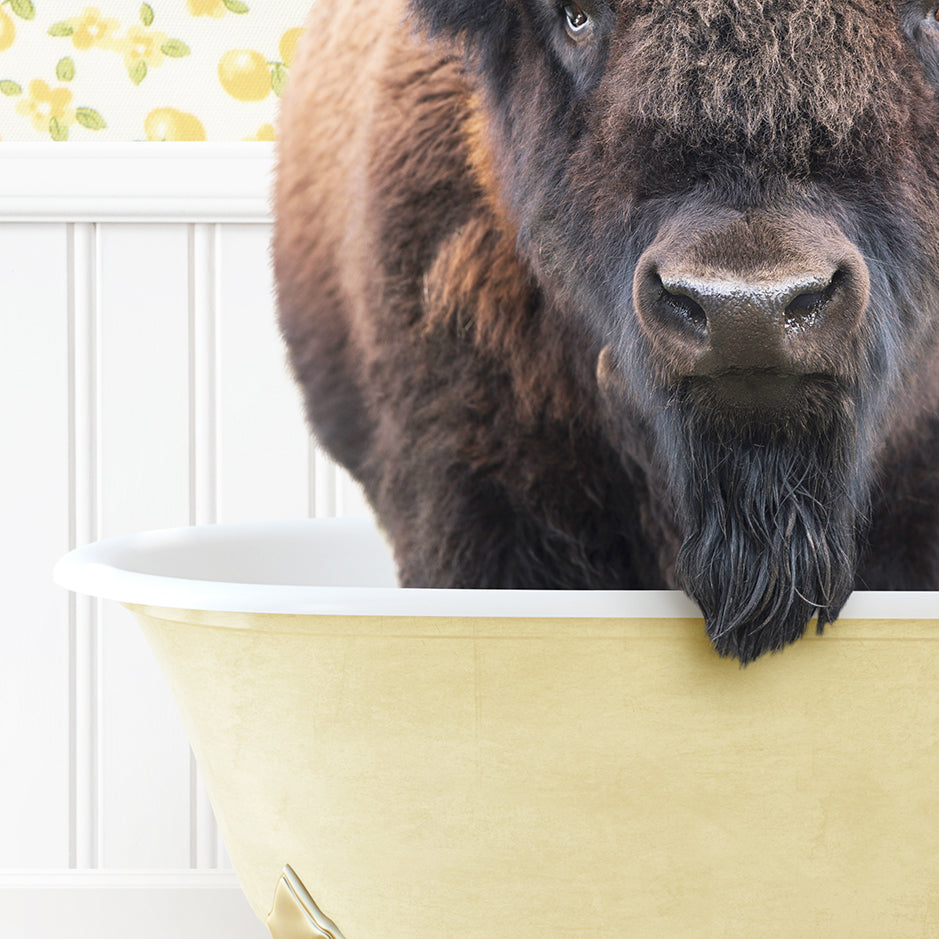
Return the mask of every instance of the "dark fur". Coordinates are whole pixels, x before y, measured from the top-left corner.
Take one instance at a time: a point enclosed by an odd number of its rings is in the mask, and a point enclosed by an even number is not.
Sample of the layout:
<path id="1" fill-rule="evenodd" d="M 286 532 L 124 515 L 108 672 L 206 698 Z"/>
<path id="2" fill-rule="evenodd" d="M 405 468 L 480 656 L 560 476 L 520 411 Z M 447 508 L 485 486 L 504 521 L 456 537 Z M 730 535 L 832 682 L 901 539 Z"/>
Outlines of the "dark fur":
<path id="1" fill-rule="evenodd" d="M 564 33 L 562 6 L 549 0 L 414 0 L 409 14 L 398 0 L 356 0 L 337 13 L 315 9 L 283 105 L 274 251 L 282 328 L 317 438 L 359 478 L 394 545 L 402 583 L 413 586 L 643 588 L 681 586 L 701 604 L 717 650 L 746 661 L 798 638 L 816 613 L 821 627 L 835 618 L 850 589 L 939 589 L 939 29 L 926 2 L 899 0 L 707 0 L 683 5 L 657 0 L 584 0 L 596 28 L 589 43 L 573 44 Z M 759 265 L 800 253 L 799 225 L 834 231 L 855 249 L 869 284 L 865 307 L 842 341 L 805 342 L 806 376 L 779 408 L 732 408 L 710 379 L 692 377 L 633 308 L 633 277 L 641 257 L 678 219 L 687 231 L 723 212 L 748 229 L 702 249 L 710 265 Z"/>
<path id="2" fill-rule="evenodd" d="M 815 400 L 802 404 L 802 426 L 716 427 L 707 410 L 683 400 L 668 413 L 676 425 L 662 434 L 679 451 L 673 454 L 671 490 L 676 493 L 684 540 L 676 562 L 676 582 L 699 601 L 717 651 L 748 661 L 767 649 L 776 650 L 801 636 L 809 619 L 817 614 L 819 632 L 835 618 L 854 585 L 857 529 L 866 516 L 869 466 L 858 432 L 858 417 L 847 396 L 834 387 L 815 388 Z"/>

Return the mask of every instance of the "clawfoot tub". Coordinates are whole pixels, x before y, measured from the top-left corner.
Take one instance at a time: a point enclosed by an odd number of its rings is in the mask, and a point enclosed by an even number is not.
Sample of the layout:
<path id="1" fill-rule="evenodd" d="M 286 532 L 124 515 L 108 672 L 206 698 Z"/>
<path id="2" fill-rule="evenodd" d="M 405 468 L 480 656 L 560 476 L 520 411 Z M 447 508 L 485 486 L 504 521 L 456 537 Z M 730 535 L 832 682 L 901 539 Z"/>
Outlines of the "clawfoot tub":
<path id="1" fill-rule="evenodd" d="M 135 613 L 173 689 L 239 879 L 253 908 L 277 939 L 498 939 L 622 939 L 633 936 L 928 937 L 939 932 L 939 595 L 856 593 L 836 624 L 744 669 L 712 652 L 696 608 L 677 592 L 409 591 L 395 587 L 392 562 L 381 537 L 368 520 L 315 520 L 192 528 L 128 536 L 77 549 L 59 563 L 55 579 L 69 589 L 122 601 Z"/>

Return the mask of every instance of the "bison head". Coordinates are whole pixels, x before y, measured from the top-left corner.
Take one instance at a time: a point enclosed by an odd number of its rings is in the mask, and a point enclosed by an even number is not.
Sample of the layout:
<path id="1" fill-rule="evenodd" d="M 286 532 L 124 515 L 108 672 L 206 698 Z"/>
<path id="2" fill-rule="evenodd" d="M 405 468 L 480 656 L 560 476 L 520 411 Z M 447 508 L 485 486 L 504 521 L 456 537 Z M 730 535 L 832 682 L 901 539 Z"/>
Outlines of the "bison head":
<path id="1" fill-rule="evenodd" d="M 935 400 L 932 381 L 939 319 L 939 17 L 934 0 L 704 0 L 685 4 L 646 0 L 411 0 L 422 25 L 460 50 L 483 105 L 487 161 L 500 202 L 517 230 L 517 244 L 557 316 L 573 319 L 590 340 L 611 435 L 624 455 L 664 482 L 681 534 L 673 580 L 699 602 L 718 651 L 747 660 L 799 638 L 814 615 L 820 628 L 835 618 L 854 583 L 871 490 L 884 449 Z"/>

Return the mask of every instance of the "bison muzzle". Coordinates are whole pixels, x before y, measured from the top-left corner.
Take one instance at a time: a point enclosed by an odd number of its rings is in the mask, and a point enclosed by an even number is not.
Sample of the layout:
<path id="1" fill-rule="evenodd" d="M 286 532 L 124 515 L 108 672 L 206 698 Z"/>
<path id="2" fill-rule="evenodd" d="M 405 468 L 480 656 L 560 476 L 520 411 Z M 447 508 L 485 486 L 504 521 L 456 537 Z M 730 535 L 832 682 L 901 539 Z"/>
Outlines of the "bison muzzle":
<path id="1" fill-rule="evenodd" d="M 939 579 L 939 14 L 932 0 L 707 0 L 683 6 L 661 0 L 354 0 L 337 12 L 316 7 L 298 53 L 282 108 L 274 249 L 281 327 L 316 437 L 361 483 L 394 547 L 401 582 L 409 586 L 622 589 L 679 586 L 700 604 L 714 648 L 745 663 L 800 638 L 814 616 L 823 630 L 854 589 L 937 589 Z"/>

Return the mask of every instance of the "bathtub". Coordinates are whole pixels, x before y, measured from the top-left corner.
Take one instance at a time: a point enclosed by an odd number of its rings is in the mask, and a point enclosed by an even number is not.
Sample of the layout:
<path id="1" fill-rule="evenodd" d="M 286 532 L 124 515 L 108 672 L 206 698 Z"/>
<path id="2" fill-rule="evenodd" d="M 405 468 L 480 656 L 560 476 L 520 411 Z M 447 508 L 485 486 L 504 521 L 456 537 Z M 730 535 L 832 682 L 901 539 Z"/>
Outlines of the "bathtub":
<path id="1" fill-rule="evenodd" d="M 69 589 L 121 601 L 135 613 L 159 660 L 182 714 L 233 864 L 253 908 L 277 939 L 502 939 L 624 939 L 628 937 L 934 937 L 939 935 L 939 593 L 855 593 L 836 624 L 744 669 L 712 653 L 696 606 L 676 592 L 455 591 L 398 589 L 388 549 L 369 520 L 326 520 L 224 525 L 137 534 L 76 549 L 57 565 L 55 579 Z"/>

